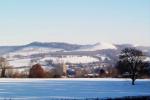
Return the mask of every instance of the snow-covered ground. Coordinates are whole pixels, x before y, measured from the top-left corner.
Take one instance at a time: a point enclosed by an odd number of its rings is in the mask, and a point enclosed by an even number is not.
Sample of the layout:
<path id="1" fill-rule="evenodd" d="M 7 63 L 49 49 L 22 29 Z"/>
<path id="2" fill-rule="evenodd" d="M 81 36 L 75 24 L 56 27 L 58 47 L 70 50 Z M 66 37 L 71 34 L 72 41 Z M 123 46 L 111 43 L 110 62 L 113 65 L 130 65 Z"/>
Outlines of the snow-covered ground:
<path id="1" fill-rule="evenodd" d="M 108 78 L 100 79 L 95 78 L 91 79 L 84 79 L 80 78 L 82 79 L 0 79 L 0 99 L 10 99 L 17 100 L 15 99 L 22 100 L 20 99 L 27 100 L 47 100 L 61 98 L 78 98 L 76 99 L 85 98 L 98 98 L 96 97 L 102 98 L 113 97 L 134 96 L 146 96 L 150 95 L 150 80 L 148 79 L 142 80 L 138 80 L 136 81 L 136 85 L 134 86 L 131 85 L 131 80 L 129 79 L 112 79 Z"/>
<path id="2" fill-rule="evenodd" d="M 65 63 L 85 63 L 96 62 L 100 61 L 98 59 L 93 57 L 87 56 L 82 56 L 72 55 L 68 55 L 70 56 L 58 57 L 46 57 L 41 60 L 42 61 L 49 60 L 53 60 L 54 63 L 62 62 Z"/>
<path id="3" fill-rule="evenodd" d="M 9 61 L 9 64 L 14 67 L 20 67 L 25 66 L 29 66 L 29 65 L 31 61 L 32 60 L 28 58 L 26 59 L 16 59 Z"/>
<path id="4" fill-rule="evenodd" d="M 111 60 L 108 56 L 100 54 L 95 55 L 100 58 L 101 58 L 102 61 L 107 60 L 105 59 L 110 60 Z"/>
<path id="5" fill-rule="evenodd" d="M 49 57 L 39 58 L 37 62 L 42 64 L 46 62 L 44 61 L 51 60 L 55 63 L 87 63 L 96 62 L 100 61 L 96 58 L 89 56 L 82 56 L 72 55 L 68 55 L 70 56 L 58 57 Z M 15 67 L 28 66 L 30 65 L 32 59 L 30 58 L 27 58 L 23 59 L 13 59 L 9 60 L 9 63 L 10 65 Z"/>
<path id="6" fill-rule="evenodd" d="M 145 57 L 147 58 L 143 61 L 150 62 L 150 57 Z"/>

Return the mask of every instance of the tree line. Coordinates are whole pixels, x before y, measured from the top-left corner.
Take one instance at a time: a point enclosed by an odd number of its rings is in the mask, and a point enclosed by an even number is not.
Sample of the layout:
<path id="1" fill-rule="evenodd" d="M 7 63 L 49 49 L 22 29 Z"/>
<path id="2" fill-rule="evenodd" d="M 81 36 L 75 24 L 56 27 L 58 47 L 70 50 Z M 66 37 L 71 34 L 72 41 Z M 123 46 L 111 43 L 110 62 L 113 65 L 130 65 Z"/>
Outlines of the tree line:
<path id="1" fill-rule="evenodd" d="M 144 59 L 146 59 L 146 55 L 141 51 L 135 48 L 124 48 L 120 53 L 118 59 L 118 61 L 116 61 L 116 65 L 113 67 L 109 69 L 107 74 L 103 69 L 99 70 L 100 75 L 97 77 L 109 77 L 126 78 L 131 78 L 132 80 L 132 85 L 134 85 L 137 78 L 149 78 L 150 76 L 150 66 L 149 62 Z M 36 64 L 32 66 L 28 69 L 26 73 L 17 73 L 17 72 L 13 74 L 8 76 L 9 77 L 21 77 L 38 78 L 55 78 L 67 75 L 65 74 L 68 74 L 60 71 L 61 69 L 62 71 L 61 67 L 58 67 L 59 69 L 44 70 L 40 64 Z M 0 63 L 1 77 L 7 77 L 6 74 L 6 73 L 9 74 L 11 73 L 11 69 L 13 69 L 13 67 L 11 66 L 9 66 L 8 62 L 5 58 L 1 57 L 0 58 Z M 77 75 L 77 77 L 85 77 L 84 74 L 87 73 L 86 71 L 82 70 L 83 71 L 80 70 L 76 71 Z M 60 66 L 62 65 L 58 65 L 56 66 Z"/>

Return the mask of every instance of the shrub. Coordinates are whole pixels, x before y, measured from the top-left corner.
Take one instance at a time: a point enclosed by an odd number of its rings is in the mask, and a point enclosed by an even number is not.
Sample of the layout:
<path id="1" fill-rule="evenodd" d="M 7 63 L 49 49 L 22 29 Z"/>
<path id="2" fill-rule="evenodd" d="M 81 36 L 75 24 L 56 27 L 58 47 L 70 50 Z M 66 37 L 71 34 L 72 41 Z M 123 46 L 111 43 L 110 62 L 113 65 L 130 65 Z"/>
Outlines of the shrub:
<path id="1" fill-rule="evenodd" d="M 44 70 L 41 66 L 40 64 L 35 64 L 35 66 L 34 64 L 30 70 L 29 74 L 29 78 L 44 78 L 45 76 Z"/>

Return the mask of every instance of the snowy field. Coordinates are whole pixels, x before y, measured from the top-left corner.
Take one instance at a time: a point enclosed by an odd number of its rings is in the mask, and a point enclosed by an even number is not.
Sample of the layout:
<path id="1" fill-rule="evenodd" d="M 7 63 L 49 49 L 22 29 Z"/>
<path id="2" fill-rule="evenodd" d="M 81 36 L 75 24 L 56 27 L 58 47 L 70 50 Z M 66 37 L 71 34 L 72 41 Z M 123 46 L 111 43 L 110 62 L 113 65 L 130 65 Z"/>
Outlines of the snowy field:
<path id="1" fill-rule="evenodd" d="M 58 61 L 60 63 L 64 62 L 62 63 L 75 63 L 73 64 L 88 63 L 96 62 L 100 61 L 96 58 L 89 56 L 80 56 L 70 55 L 72 56 L 57 57 L 47 57 L 41 58 L 38 60 L 36 61 L 41 64 L 46 64 L 45 60 L 46 61 L 52 60 L 54 64 L 55 62 L 57 65 Z M 14 67 L 29 66 L 31 62 L 32 59 L 30 58 L 19 59 L 21 58 L 17 59 L 13 58 L 10 59 L 9 57 L 8 61 L 9 59 L 9 64 Z M 100 57 L 103 59 L 101 60 L 105 60 L 106 57 L 104 56 Z"/>
<path id="2" fill-rule="evenodd" d="M 80 78 L 82 79 L 0 79 L 0 99 L 2 100 L 6 100 L 10 99 L 15 100 L 47 100 L 65 98 L 63 99 L 70 98 L 76 99 L 93 98 L 105 98 L 110 97 L 115 98 L 113 97 L 133 96 L 150 96 L 150 80 L 138 80 L 136 81 L 136 85 L 134 86 L 131 85 L 131 80 L 129 79 L 94 79 L 96 78 L 90 79 L 86 79 Z"/>

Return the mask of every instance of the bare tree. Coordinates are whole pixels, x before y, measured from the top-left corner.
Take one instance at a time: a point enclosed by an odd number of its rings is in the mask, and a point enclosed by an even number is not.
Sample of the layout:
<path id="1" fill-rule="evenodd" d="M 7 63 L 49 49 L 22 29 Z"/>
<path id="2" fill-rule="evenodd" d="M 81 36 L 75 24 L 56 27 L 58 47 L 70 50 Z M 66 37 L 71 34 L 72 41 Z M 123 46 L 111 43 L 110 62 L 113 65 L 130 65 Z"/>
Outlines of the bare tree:
<path id="1" fill-rule="evenodd" d="M 1 57 L 0 58 L 0 65 L 1 73 L 1 77 L 5 77 L 6 69 L 10 67 L 7 65 L 9 65 L 7 60 L 5 58 Z"/>
<path id="2" fill-rule="evenodd" d="M 135 81 L 139 75 L 141 70 L 144 68 L 142 67 L 148 67 L 144 65 L 147 65 L 143 63 L 145 63 L 144 61 L 145 57 L 142 51 L 138 50 L 134 48 L 126 48 L 122 50 L 120 56 L 119 55 L 119 60 L 117 64 L 117 69 L 122 73 L 128 73 L 128 75 L 132 80 L 132 85 L 135 85 Z"/>

